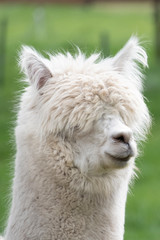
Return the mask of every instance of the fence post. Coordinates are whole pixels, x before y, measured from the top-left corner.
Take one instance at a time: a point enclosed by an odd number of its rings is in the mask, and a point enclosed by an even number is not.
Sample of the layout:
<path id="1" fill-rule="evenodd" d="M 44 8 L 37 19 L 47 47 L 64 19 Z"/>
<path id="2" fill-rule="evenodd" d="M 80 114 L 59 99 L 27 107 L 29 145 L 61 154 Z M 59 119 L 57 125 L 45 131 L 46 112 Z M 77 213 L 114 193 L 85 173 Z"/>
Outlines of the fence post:
<path id="1" fill-rule="evenodd" d="M 156 50 L 156 54 L 159 59 L 160 59 L 160 0 L 154 0 L 154 13 L 155 17 L 154 15 L 155 19 L 155 38 Z"/>
<path id="2" fill-rule="evenodd" d="M 100 38 L 100 46 L 102 50 L 104 58 L 105 57 L 106 57 L 110 55 L 110 51 L 109 38 L 109 34 L 107 33 L 101 33 Z"/>
<path id="3" fill-rule="evenodd" d="M 3 85 L 5 80 L 5 65 L 6 49 L 6 45 L 7 29 L 7 24 L 8 22 L 6 18 L 3 18 L 0 23 L 0 84 Z"/>

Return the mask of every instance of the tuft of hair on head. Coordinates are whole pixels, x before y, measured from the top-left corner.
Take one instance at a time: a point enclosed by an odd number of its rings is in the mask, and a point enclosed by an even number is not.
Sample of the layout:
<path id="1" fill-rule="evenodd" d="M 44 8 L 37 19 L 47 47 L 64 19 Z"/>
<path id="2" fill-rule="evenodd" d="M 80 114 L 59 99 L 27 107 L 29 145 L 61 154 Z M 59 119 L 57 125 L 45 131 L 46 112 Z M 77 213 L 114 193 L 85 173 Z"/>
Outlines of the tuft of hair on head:
<path id="1" fill-rule="evenodd" d="M 49 65 L 49 60 L 45 58 L 41 55 L 33 48 L 26 46 L 22 46 L 22 48 L 19 54 L 19 65 L 21 69 L 21 71 L 25 74 L 31 85 L 32 85 L 38 90 L 43 87 L 49 78 L 52 78 L 52 76 L 51 72 L 48 67 Z"/>
<path id="2" fill-rule="evenodd" d="M 147 55 L 144 49 L 140 44 L 138 39 L 136 36 L 132 36 L 122 49 L 112 58 L 112 64 L 116 71 L 117 71 L 124 76 L 129 80 L 134 83 L 134 84 L 141 92 L 143 88 L 142 79 L 143 79 L 142 68 L 141 69 L 140 64 L 144 67 L 148 67 L 147 59 Z"/>

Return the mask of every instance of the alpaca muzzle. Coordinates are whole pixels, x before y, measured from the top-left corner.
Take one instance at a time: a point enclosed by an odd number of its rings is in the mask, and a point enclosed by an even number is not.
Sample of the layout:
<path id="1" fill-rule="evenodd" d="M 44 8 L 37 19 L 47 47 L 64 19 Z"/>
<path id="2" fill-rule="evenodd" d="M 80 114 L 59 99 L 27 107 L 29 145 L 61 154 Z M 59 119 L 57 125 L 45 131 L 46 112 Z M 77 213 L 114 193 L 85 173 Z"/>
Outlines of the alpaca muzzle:
<path id="1" fill-rule="evenodd" d="M 130 128 L 118 121 L 116 121 L 116 126 L 114 123 L 110 131 L 109 139 L 105 153 L 111 160 L 123 162 L 128 162 L 131 158 L 136 156 L 137 150 L 136 144 L 134 140 L 133 133 Z"/>

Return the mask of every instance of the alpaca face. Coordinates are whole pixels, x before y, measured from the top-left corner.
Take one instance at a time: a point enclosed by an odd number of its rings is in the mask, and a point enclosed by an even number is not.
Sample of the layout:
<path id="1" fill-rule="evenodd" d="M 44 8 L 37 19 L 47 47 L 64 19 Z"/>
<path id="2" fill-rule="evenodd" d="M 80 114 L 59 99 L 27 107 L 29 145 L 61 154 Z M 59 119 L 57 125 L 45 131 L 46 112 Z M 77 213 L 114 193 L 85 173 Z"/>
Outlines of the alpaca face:
<path id="1" fill-rule="evenodd" d="M 127 166 L 132 163 L 136 155 L 136 146 L 135 142 L 144 139 L 150 124 L 150 117 L 142 93 L 142 75 L 138 62 L 147 67 L 147 55 L 134 36 L 132 37 L 126 45 L 113 58 L 99 59 L 99 55 L 92 55 L 87 59 L 80 51 L 77 56 L 73 57 L 68 53 L 65 55 L 59 54 L 54 56 L 50 56 L 50 60 L 43 57 L 34 50 L 24 46 L 20 59 L 21 68 L 24 72 L 30 85 L 26 90 L 22 98 L 21 109 L 19 116 L 19 124 L 25 124 L 36 135 L 44 139 L 51 134 L 53 138 L 59 136 L 66 140 L 75 143 L 73 149 L 75 156 L 74 163 L 81 171 L 90 173 L 101 172 L 109 168 L 121 168 Z"/>
<path id="2" fill-rule="evenodd" d="M 75 165 L 82 171 L 80 172 L 86 173 L 90 175 L 104 174 L 110 169 L 123 168 L 133 163 L 135 157 L 137 153 L 137 149 L 132 130 L 127 126 L 124 123 L 118 116 L 104 114 L 101 118 L 94 126 L 92 130 L 86 135 L 78 137 L 76 140 L 76 145 L 75 150 L 76 148 L 75 159 Z"/>

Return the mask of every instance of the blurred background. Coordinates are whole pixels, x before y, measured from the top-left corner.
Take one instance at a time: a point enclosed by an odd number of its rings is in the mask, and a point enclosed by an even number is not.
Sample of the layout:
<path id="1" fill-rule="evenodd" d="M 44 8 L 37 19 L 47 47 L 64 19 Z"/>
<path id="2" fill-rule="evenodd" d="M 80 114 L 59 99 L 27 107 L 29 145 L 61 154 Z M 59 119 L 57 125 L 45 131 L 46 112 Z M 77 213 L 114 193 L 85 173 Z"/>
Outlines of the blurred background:
<path id="1" fill-rule="evenodd" d="M 17 60 L 18 52 L 22 44 L 31 45 L 44 54 L 44 51 L 55 52 L 67 50 L 73 53 L 75 52 L 75 45 L 78 45 L 82 51 L 88 55 L 96 51 L 101 51 L 103 56 L 113 55 L 122 47 L 132 34 L 138 35 L 141 39 L 149 57 L 149 69 L 145 70 L 146 76 L 144 94 L 148 100 L 147 103 L 153 118 L 153 126 L 148 140 L 143 146 L 142 156 L 137 159 L 137 165 L 139 169 L 138 177 L 130 191 L 128 197 L 126 213 L 125 240 L 146 239 L 160 240 L 160 0 L 147 1 L 143 0 L 131 1 L 126 1 L 66 0 L 39 0 L 31 1 L 15 0 L 5 1 L 0 0 L 0 232 L 3 232 L 9 207 L 9 198 L 10 194 L 13 164 L 15 152 L 13 129 L 16 116 L 14 109 L 16 100 L 23 85 L 20 81 L 21 75 L 18 67 Z"/>

